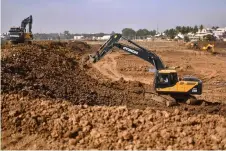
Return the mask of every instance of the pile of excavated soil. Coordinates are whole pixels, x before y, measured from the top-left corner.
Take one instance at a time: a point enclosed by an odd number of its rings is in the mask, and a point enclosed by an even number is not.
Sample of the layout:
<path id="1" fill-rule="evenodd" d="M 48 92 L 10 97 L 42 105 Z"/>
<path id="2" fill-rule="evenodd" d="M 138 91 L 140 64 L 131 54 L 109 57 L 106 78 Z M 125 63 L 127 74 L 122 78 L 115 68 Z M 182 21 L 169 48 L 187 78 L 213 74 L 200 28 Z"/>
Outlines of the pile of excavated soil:
<path id="1" fill-rule="evenodd" d="M 77 61 L 76 50 L 64 49 L 65 48 L 58 49 L 54 46 L 55 49 L 50 48 L 43 48 L 31 46 L 28 46 L 22 50 L 15 51 L 11 53 L 6 57 L 1 59 L 2 65 L 1 71 L 2 73 L 1 85 L 2 87 L 2 93 L 21 93 L 26 96 L 27 94 L 31 97 L 38 98 L 42 97 L 66 99 L 76 104 L 101 105 L 117 105 L 124 104 L 129 101 L 134 100 L 139 100 L 143 89 L 142 84 L 136 84 L 136 82 L 124 84 L 124 81 L 99 83 L 98 80 L 93 79 L 80 69 Z M 130 88 L 134 91 L 137 87 L 137 92 L 130 92 Z"/>
<path id="2" fill-rule="evenodd" d="M 78 62 L 82 55 L 93 51 L 96 47 L 76 49 L 76 46 L 70 47 L 68 43 L 58 43 L 52 44 L 46 43 L 32 45 L 22 45 L 14 46 L 2 51 L 1 62 L 1 96 L 2 101 L 1 105 L 2 115 L 1 121 L 2 125 L 2 148 L 5 149 L 172 149 L 226 149 L 225 142 L 226 127 L 225 123 L 226 110 L 226 106 L 221 104 L 212 104 L 208 106 L 194 106 L 182 105 L 169 108 L 157 104 L 150 99 L 152 94 L 149 94 L 149 100 L 144 92 L 147 90 L 145 85 L 138 82 L 127 82 L 122 79 L 114 82 L 95 79 L 88 75 L 85 70 L 80 70 Z M 132 108 L 123 107 L 119 107 L 121 104 Z"/>
<path id="3" fill-rule="evenodd" d="M 182 112 L 177 109 L 170 111 L 163 111 L 147 108 L 143 110 L 135 109 L 129 109 L 125 107 L 102 107 L 76 106 L 67 101 L 34 99 L 33 100 L 17 95 L 4 95 L 2 105 L 2 149 L 56 149 L 54 150 L 63 149 L 135 149 L 206 149 L 226 149 L 226 118 L 222 116 L 218 115 L 198 114 L 200 115 L 191 114 L 187 111 Z"/>

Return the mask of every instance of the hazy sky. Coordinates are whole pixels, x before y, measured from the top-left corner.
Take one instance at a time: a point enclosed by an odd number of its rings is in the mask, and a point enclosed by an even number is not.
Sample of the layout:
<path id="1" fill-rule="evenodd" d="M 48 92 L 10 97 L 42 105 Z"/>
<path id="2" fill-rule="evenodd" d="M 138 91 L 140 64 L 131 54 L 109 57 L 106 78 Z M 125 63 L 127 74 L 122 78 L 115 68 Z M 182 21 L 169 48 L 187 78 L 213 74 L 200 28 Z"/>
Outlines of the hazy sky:
<path id="1" fill-rule="evenodd" d="M 226 26 L 226 0 L 1 0 L 1 32 L 7 32 L 11 26 L 19 26 L 22 20 L 30 15 L 33 15 L 33 33 L 40 32 L 63 32 L 64 30 L 68 30 L 72 33 L 107 32 L 115 31 L 120 33 L 123 28 L 128 27 L 132 28 L 136 30 L 140 28 L 156 29 L 158 23 L 159 30 L 162 31 L 168 28 L 174 27 L 177 25 L 188 25 L 203 24 L 206 26 L 211 26 L 215 25 L 222 26 Z"/>

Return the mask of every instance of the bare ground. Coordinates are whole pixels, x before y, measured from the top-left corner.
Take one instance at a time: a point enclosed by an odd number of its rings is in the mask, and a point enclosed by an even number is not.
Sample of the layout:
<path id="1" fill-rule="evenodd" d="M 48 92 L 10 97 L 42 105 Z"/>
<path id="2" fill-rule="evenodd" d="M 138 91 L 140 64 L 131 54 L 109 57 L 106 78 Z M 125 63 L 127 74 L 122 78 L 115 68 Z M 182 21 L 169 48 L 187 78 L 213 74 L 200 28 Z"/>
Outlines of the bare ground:
<path id="1" fill-rule="evenodd" d="M 155 47 L 156 51 L 163 59 L 166 64 L 172 66 L 179 65 L 180 67 L 178 72 L 182 75 L 191 74 L 196 76 L 204 81 L 204 93 L 200 98 L 210 103 L 199 106 L 189 106 L 185 104 L 168 108 L 152 101 L 151 94 L 145 94 L 152 86 L 147 84 L 152 82 L 153 77 L 152 73 L 146 71 L 149 65 L 136 57 L 119 52 L 114 52 L 108 55 L 90 69 L 82 71 L 79 67 L 79 61 L 83 55 L 92 52 L 97 49 L 99 45 L 90 46 L 84 43 L 39 43 L 32 46 L 23 45 L 14 47 L 7 47 L 2 50 L 1 63 L 1 71 L 2 75 L 1 84 L 2 89 L 1 94 L 1 106 L 2 149 L 226 149 L 226 120 L 226 108 L 225 104 L 226 100 L 225 92 L 226 88 L 225 81 L 225 58 L 222 56 L 214 56 L 204 53 L 194 52 L 174 43 L 165 43 L 161 45 L 153 43 L 148 48 Z"/>

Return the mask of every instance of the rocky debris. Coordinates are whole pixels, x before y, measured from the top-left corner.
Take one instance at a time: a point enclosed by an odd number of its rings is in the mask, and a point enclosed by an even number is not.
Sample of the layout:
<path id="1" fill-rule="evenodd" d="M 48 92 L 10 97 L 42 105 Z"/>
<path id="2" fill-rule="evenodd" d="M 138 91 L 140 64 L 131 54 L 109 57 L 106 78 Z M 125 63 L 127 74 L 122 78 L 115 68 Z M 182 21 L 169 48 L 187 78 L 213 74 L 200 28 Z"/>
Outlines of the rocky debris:
<path id="1" fill-rule="evenodd" d="M 132 94 L 137 92 L 128 92 L 126 89 L 131 87 L 131 84 L 121 84 L 118 82 L 114 83 L 112 82 L 100 83 L 96 80 L 93 79 L 80 69 L 77 61 L 79 58 L 76 49 L 63 49 L 64 44 L 54 43 L 49 43 L 50 46 L 46 48 L 45 44 L 40 50 L 40 45 L 31 46 L 27 46 L 26 50 L 19 50 L 12 53 L 6 57 L 1 60 L 2 66 L 1 70 L 2 74 L 1 85 L 2 83 L 2 93 L 23 93 L 24 95 L 28 95 L 35 98 L 44 97 L 65 99 L 71 101 L 75 104 L 100 105 L 115 105 L 124 104 L 130 100 L 133 99 L 133 95 L 138 99 L 140 94 Z M 138 86 L 142 88 L 142 85 Z"/>
<path id="2" fill-rule="evenodd" d="M 9 95 L 3 99 L 2 106 L 2 131 L 11 131 L 11 135 L 10 137 L 18 135 L 22 139 L 30 135 L 37 135 L 48 144 L 43 149 L 113 149 L 199 149 L 226 149 L 225 142 L 226 122 L 226 118 L 222 116 L 216 115 L 201 114 L 197 115 L 190 115 L 189 112 L 180 112 L 176 109 L 171 111 L 163 111 L 147 108 L 143 110 L 137 109 L 129 109 L 125 107 L 101 107 L 97 106 L 93 107 L 81 105 L 74 105 L 67 101 L 57 101 L 37 99 L 30 99 L 25 97 L 14 95 Z M 4 139 L 2 143 L 5 149 L 17 149 Z M 13 110 L 20 108 L 20 114 L 8 114 Z M 21 149 L 29 149 L 29 146 L 21 146 Z M 23 142 L 17 141 L 18 145 Z M 6 137 L 3 132 L 3 138 Z M 20 98 L 19 103 L 17 98 Z"/>

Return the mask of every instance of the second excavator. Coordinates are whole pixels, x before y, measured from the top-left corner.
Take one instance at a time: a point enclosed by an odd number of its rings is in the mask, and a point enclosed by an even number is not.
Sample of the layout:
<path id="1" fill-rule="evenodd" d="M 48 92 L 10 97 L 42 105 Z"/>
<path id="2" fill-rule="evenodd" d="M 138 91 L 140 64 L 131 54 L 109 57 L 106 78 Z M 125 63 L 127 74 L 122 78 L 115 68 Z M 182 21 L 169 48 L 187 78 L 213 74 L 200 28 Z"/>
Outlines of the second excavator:
<path id="1" fill-rule="evenodd" d="M 111 36 L 109 40 L 104 43 L 96 53 L 97 54 L 91 55 L 91 53 L 85 62 L 86 62 L 86 64 L 88 59 L 93 63 L 97 62 L 102 58 L 114 47 L 116 47 L 122 50 L 138 57 L 148 62 L 154 66 L 155 68 L 155 76 L 154 80 L 153 87 L 158 96 L 162 96 L 166 98 L 167 98 L 166 105 L 170 106 L 178 101 L 184 100 L 187 104 L 195 104 L 199 103 L 199 102 L 194 95 L 201 95 L 202 93 L 202 82 L 201 80 L 191 76 L 187 76 L 182 78 L 178 78 L 177 72 L 175 68 L 172 68 L 166 67 L 160 57 L 153 52 L 146 49 L 142 47 L 130 40 L 124 37 L 120 34 L 115 34 Z M 136 47 L 129 46 L 119 42 L 120 38 L 127 41 L 131 44 L 135 46 Z"/>
<path id="2" fill-rule="evenodd" d="M 19 27 L 11 27 L 9 31 L 9 41 L 14 44 L 22 43 L 26 43 L 31 44 L 33 39 L 33 35 L 31 30 L 32 28 L 33 19 L 31 15 L 30 16 L 26 18 L 23 21 L 22 19 L 21 26 Z M 26 31 L 26 26 L 29 25 L 28 27 L 28 31 Z"/>

